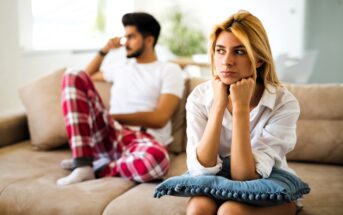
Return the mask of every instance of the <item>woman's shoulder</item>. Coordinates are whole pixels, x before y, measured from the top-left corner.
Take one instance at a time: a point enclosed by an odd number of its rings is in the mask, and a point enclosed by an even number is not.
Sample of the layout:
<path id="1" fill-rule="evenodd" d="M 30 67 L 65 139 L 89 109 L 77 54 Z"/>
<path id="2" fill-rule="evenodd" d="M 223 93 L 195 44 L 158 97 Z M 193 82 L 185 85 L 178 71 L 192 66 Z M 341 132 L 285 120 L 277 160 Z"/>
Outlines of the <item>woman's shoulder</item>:
<path id="1" fill-rule="evenodd" d="M 211 81 L 209 80 L 205 80 L 207 81 L 204 81 L 200 83 L 195 86 L 191 93 L 195 93 L 194 92 L 198 93 L 202 93 L 206 92 L 213 87 L 211 87 Z"/>
<path id="2" fill-rule="evenodd" d="M 212 100 L 213 94 L 211 83 L 210 79 L 197 85 L 191 92 L 188 98 L 188 100 L 191 100 L 198 103 L 206 104 Z"/>
<path id="3" fill-rule="evenodd" d="M 282 85 L 283 86 L 274 87 L 274 91 L 276 95 L 276 98 L 275 105 L 280 107 L 283 106 L 294 106 L 294 108 L 299 109 L 299 104 L 297 98 L 288 90 L 286 86 Z"/>

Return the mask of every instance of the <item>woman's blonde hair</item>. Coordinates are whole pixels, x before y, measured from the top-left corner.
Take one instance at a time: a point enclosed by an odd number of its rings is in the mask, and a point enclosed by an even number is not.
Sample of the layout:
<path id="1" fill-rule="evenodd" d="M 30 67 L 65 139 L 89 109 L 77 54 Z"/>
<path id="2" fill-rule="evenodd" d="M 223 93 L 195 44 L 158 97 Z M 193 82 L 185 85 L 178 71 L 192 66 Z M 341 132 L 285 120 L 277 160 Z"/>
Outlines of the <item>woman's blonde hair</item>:
<path id="1" fill-rule="evenodd" d="M 262 83 L 263 85 L 270 84 L 274 86 L 280 86 L 281 84 L 277 76 L 268 38 L 265 30 L 260 20 L 247 11 L 241 10 L 229 17 L 227 20 L 220 24 L 215 26 L 210 36 L 210 56 L 212 73 L 213 75 L 215 71 L 214 62 L 214 57 L 216 42 L 218 37 L 221 32 L 225 31 L 233 33 L 242 43 L 245 47 L 252 65 L 256 65 L 256 62 L 262 62 L 261 66 L 257 70 L 257 81 Z"/>

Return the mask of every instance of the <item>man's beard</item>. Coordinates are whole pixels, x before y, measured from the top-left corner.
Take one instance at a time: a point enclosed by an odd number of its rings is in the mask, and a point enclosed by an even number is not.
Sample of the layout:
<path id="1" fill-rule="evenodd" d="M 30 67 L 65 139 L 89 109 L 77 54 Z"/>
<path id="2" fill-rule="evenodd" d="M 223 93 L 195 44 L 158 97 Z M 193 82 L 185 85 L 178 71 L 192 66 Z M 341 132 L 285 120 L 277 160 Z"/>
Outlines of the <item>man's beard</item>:
<path id="1" fill-rule="evenodd" d="M 141 56 L 142 52 L 143 53 L 145 49 L 145 45 L 146 44 L 142 43 L 142 46 L 136 51 L 131 54 L 127 54 L 127 58 L 136 58 L 140 56 Z M 126 47 L 126 50 L 128 50 L 128 47 Z"/>

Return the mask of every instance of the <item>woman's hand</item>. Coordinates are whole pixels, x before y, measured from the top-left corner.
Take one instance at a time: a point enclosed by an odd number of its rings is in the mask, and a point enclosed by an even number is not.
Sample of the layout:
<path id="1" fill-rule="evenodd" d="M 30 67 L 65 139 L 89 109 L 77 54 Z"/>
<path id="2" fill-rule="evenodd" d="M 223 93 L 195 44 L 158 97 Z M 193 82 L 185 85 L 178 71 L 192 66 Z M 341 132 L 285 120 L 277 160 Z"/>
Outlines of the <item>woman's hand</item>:
<path id="1" fill-rule="evenodd" d="M 230 94 L 233 110 L 237 108 L 242 108 L 246 107 L 249 108 L 252 97 L 254 93 L 256 82 L 253 77 L 249 77 L 249 78 L 242 79 L 233 84 L 230 85 Z"/>
<path id="2" fill-rule="evenodd" d="M 217 75 L 216 75 L 212 77 L 212 85 L 214 96 L 214 105 L 216 105 L 220 108 L 221 108 L 225 109 L 228 103 L 228 98 L 227 89 L 228 85 L 224 84 Z"/>

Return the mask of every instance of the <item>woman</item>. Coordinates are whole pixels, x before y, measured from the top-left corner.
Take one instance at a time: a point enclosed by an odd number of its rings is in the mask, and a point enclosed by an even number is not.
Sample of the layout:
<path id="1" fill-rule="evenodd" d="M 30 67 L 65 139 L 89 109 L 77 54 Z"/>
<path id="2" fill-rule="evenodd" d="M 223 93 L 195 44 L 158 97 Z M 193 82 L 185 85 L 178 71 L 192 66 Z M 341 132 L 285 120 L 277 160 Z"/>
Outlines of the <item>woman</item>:
<path id="1" fill-rule="evenodd" d="M 281 86 L 276 74 L 269 42 L 264 28 L 259 19 L 246 11 L 239 11 L 221 24 L 215 27 L 211 35 L 210 48 L 211 61 L 213 77 L 211 81 L 206 82 L 196 87 L 188 98 L 186 107 L 187 111 L 187 133 L 188 137 L 187 152 L 187 164 L 190 174 L 195 175 L 210 174 L 215 175 L 221 170 L 224 157 L 229 157 L 231 179 L 243 181 L 269 177 L 273 166 L 294 173 L 288 166 L 286 160 L 286 154 L 293 149 L 296 142 L 296 122 L 300 113 L 298 102 L 292 94 L 285 88 Z M 220 202 L 205 196 L 191 197 L 187 207 L 187 214 L 264 214 L 285 214 L 290 215 L 296 213 L 296 204 L 293 202 L 271 207 L 257 207 L 237 202 L 230 201 Z"/>

